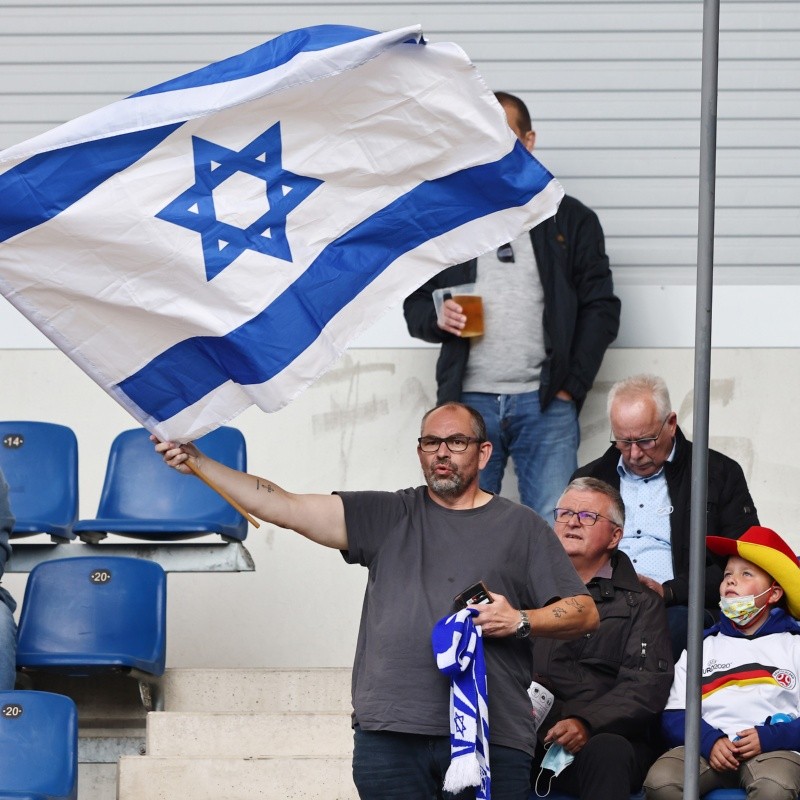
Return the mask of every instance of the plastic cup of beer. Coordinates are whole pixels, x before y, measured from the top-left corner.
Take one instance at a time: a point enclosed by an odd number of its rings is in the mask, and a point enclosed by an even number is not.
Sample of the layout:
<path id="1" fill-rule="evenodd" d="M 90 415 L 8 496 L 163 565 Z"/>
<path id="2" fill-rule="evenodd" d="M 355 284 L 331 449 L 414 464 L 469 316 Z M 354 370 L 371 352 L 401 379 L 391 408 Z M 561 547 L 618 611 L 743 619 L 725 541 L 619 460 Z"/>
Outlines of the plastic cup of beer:
<path id="1" fill-rule="evenodd" d="M 484 334 L 484 319 L 482 297 L 476 294 L 453 294 L 452 299 L 461 306 L 462 312 L 466 317 L 465 325 L 461 332 L 461 337 L 476 337 Z"/>

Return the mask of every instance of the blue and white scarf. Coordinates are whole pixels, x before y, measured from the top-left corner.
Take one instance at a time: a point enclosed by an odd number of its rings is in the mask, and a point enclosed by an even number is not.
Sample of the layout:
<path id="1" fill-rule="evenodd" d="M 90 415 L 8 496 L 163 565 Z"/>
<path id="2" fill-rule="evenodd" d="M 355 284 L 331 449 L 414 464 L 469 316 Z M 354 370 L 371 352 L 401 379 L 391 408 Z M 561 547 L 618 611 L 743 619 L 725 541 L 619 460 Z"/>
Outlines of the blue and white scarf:
<path id="1" fill-rule="evenodd" d="M 433 629 L 432 646 L 439 670 L 451 679 L 450 712 L 451 763 L 445 777 L 443 789 L 455 794 L 469 786 L 476 786 L 476 800 L 490 800 L 489 730 L 488 723 L 488 695 L 481 627 L 474 624 L 473 618 L 479 610 L 468 607 L 440 620 Z"/>

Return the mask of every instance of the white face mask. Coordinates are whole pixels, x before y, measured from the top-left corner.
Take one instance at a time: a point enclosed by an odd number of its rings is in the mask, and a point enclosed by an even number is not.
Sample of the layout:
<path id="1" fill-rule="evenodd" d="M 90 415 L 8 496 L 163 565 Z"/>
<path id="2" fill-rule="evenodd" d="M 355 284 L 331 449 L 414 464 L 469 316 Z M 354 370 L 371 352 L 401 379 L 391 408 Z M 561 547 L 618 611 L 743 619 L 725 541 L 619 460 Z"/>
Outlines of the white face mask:
<path id="1" fill-rule="evenodd" d="M 729 598 L 721 597 L 719 604 L 722 613 L 735 624 L 740 627 L 745 627 L 755 619 L 765 609 L 769 607 L 766 605 L 761 608 L 757 607 L 755 602 L 756 598 L 773 591 L 774 585 L 756 595 L 750 595 Z"/>
<path id="2" fill-rule="evenodd" d="M 550 791 L 553 778 L 558 775 L 568 766 L 573 762 L 575 756 L 559 744 L 551 743 L 545 744 L 546 753 L 542 761 L 540 770 L 535 783 L 535 792 L 538 797 L 546 797 Z M 553 772 L 549 779 L 546 791 L 542 795 L 539 791 L 538 786 L 539 779 L 545 769 L 549 770 Z"/>

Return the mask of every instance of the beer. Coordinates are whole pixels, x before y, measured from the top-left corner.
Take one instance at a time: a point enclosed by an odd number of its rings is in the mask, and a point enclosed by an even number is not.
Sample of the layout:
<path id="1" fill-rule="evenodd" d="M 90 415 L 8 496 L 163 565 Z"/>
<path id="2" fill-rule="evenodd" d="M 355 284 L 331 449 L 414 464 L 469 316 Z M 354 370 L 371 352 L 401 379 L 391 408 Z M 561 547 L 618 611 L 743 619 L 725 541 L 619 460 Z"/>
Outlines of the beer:
<path id="1" fill-rule="evenodd" d="M 484 331 L 484 323 L 482 297 L 479 295 L 455 295 L 451 298 L 461 306 L 463 314 L 467 317 L 465 325 L 461 333 L 461 337 L 474 337 L 483 335 Z"/>

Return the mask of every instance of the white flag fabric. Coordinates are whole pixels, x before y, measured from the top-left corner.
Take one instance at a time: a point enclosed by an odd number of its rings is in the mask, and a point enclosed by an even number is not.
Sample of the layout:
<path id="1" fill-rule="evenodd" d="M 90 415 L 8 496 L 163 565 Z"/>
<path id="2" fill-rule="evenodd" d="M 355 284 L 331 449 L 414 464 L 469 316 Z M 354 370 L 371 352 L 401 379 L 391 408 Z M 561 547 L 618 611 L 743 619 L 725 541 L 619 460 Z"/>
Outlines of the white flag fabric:
<path id="1" fill-rule="evenodd" d="M 465 54 L 454 43 L 427 44 L 418 25 L 386 33 L 342 26 L 319 26 L 287 33 L 256 48 L 139 93 L 0 152 L 0 292 L 140 422 L 160 438 L 187 442 L 225 423 L 253 403 L 266 411 L 278 410 L 333 365 L 352 339 L 436 272 L 501 245 L 555 213 L 564 189 L 516 140 L 499 105 Z"/>

